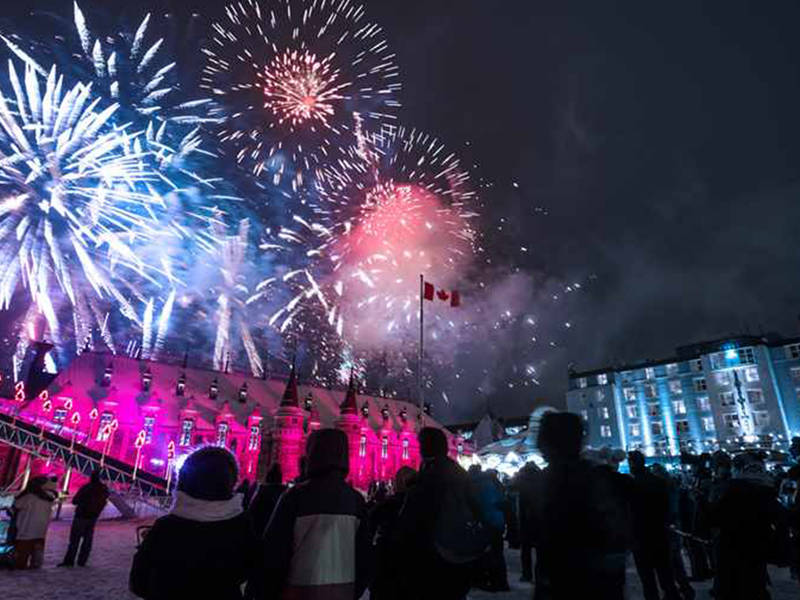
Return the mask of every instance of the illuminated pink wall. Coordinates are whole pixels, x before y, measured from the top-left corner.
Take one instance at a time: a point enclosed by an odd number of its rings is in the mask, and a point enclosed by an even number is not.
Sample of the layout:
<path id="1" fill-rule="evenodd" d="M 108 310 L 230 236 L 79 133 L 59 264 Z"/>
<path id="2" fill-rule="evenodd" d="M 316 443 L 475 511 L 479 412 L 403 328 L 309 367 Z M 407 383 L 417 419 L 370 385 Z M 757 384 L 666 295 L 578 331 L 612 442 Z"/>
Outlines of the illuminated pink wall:
<path id="1" fill-rule="evenodd" d="M 349 439 L 351 484 L 366 490 L 373 481 L 389 481 L 403 464 L 418 468 L 420 460 L 416 433 L 420 426 L 439 425 L 426 415 L 410 415 L 416 409 L 408 403 L 335 391 L 304 387 L 306 402 L 279 400 L 287 383 L 274 380 L 259 380 L 239 375 L 189 369 L 119 357 L 93 357 L 89 352 L 58 377 L 47 393 L 22 403 L 0 398 L 0 409 L 10 412 L 21 408 L 20 419 L 41 424 L 50 430 L 133 465 L 137 458 L 137 437 L 144 440 L 138 452 L 139 468 L 165 477 L 170 460 L 166 448 L 173 441 L 177 460 L 199 445 L 214 444 L 228 447 L 238 458 L 242 478 L 253 480 L 272 462 L 280 463 L 285 481 L 296 478 L 309 432 L 324 426 L 340 428 Z M 449 434 L 452 456 L 461 447 L 467 455 L 471 449 Z M 38 462 L 37 469 L 59 472 L 58 466 Z"/>

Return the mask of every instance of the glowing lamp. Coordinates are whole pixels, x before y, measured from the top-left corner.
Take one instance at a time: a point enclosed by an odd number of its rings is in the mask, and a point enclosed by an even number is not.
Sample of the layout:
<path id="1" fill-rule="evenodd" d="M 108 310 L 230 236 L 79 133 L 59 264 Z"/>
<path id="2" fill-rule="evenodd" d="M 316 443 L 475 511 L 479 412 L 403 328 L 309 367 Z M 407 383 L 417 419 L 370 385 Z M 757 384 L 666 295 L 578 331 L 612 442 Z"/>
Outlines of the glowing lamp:
<path id="1" fill-rule="evenodd" d="M 98 411 L 97 408 L 94 408 L 90 411 L 89 416 L 91 420 L 97 419 L 98 415 Z"/>
<path id="2" fill-rule="evenodd" d="M 52 409 L 52 402 L 48 399 L 43 403 L 42 408 L 43 412 L 47 413 L 51 411 Z"/>
<path id="3" fill-rule="evenodd" d="M 111 422 L 110 426 L 113 431 L 116 431 L 118 428 L 119 424 L 117 419 L 115 419 Z"/>
<path id="4" fill-rule="evenodd" d="M 45 402 L 49 399 L 49 393 L 47 390 L 43 390 L 39 395 L 39 399 Z"/>
<path id="5" fill-rule="evenodd" d="M 141 449 L 145 443 L 146 436 L 144 431 L 140 430 L 134 443 L 134 444 L 137 449 Z"/>
<path id="6" fill-rule="evenodd" d="M 167 447 L 167 455 L 169 459 L 173 459 L 175 456 L 175 443 L 174 441 L 170 441 Z"/>
<path id="7" fill-rule="evenodd" d="M 67 398 L 64 403 L 64 408 L 67 410 L 71 410 L 73 406 L 73 401 L 71 398 Z"/>
<path id="8" fill-rule="evenodd" d="M 737 351 L 734 349 L 727 349 L 725 353 L 725 358 L 729 360 L 735 360 L 738 356 Z"/>
<path id="9" fill-rule="evenodd" d="M 72 414 L 71 418 L 71 422 L 73 426 L 77 426 L 80 422 L 80 415 L 77 411 Z"/>

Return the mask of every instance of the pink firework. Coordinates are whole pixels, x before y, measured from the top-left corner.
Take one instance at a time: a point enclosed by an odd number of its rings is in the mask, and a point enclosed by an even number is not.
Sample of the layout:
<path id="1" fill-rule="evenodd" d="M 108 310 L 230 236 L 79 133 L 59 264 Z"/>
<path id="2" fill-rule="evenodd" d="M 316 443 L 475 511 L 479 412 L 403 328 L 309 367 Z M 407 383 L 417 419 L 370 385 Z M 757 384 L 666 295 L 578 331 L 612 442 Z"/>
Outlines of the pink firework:
<path id="1" fill-rule="evenodd" d="M 296 289 L 295 301 L 279 317 L 291 318 L 311 304 L 321 308 L 328 314 L 328 322 L 350 341 L 384 342 L 387 334 L 401 336 L 417 316 L 419 275 L 423 274 L 441 285 L 450 285 L 463 275 L 475 253 L 476 231 L 472 224 L 477 199 L 469 184 L 469 177 L 455 154 L 448 152 L 438 140 L 421 132 L 399 128 L 393 132 L 368 136 L 335 165 L 326 169 L 317 181 L 310 216 L 295 214 L 296 228 L 283 228 L 278 236 L 291 247 L 298 244 L 309 259 L 306 268 L 292 272 L 290 282 Z"/>

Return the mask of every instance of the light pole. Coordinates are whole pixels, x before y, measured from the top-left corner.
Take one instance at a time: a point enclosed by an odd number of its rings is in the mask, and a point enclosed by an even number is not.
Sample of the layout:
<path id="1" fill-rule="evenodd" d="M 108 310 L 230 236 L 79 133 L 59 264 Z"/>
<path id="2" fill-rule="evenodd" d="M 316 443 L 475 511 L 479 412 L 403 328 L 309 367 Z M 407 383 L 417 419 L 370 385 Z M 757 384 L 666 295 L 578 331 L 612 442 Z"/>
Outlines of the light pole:
<path id="1" fill-rule="evenodd" d="M 94 432 L 94 423 L 98 416 L 98 411 L 96 407 L 89 412 L 90 425 L 88 433 L 87 448 L 91 442 L 93 438 Z"/>
<path id="2" fill-rule="evenodd" d="M 170 441 L 167 448 L 166 487 L 166 492 L 168 496 L 170 491 L 170 486 L 172 475 L 172 465 L 174 460 L 175 452 L 175 441 Z"/>

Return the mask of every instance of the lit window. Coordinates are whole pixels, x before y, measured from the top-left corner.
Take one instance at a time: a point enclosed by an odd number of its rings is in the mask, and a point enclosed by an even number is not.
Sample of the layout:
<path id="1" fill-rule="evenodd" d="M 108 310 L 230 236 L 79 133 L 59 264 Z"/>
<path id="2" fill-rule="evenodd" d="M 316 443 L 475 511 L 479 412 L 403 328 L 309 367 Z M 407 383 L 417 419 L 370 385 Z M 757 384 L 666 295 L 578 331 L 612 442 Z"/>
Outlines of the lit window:
<path id="1" fill-rule="evenodd" d="M 716 383 L 720 386 L 725 386 L 730 385 L 731 381 L 730 377 L 730 373 L 727 371 L 721 371 L 716 373 L 715 372 L 715 377 Z"/>
<path id="2" fill-rule="evenodd" d="M 800 359 L 800 344 L 793 344 L 785 347 L 786 353 L 787 358 L 792 359 Z"/>
<path id="3" fill-rule="evenodd" d="M 601 419 L 610 419 L 609 408 L 604 406 L 602 407 L 598 407 L 598 413 Z"/>
<path id="4" fill-rule="evenodd" d="M 674 413 L 678 415 L 683 415 L 687 413 L 685 402 L 682 400 L 674 400 L 673 405 Z"/>
<path id="5" fill-rule="evenodd" d="M 696 359 L 691 361 L 691 366 L 693 371 L 700 372 L 703 370 L 702 359 Z"/>
<path id="6" fill-rule="evenodd" d="M 637 400 L 636 399 L 636 393 L 635 388 L 631 387 L 627 387 L 623 388 L 623 394 L 626 400 L 631 401 Z"/>
<path id="7" fill-rule="evenodd" d="M 588 412 L 586 409 L 582 409 L 584 410 L 581 410 L 581 414 L 582 418 L 584 421 L 588 421 Z"/>
<path id="8" fill-rule="evenodd" d="M 367 446 L 367 436 L 363 434 L 360 437 L 359 451 L 359 455 L 360 457 L 364 457 L 366 456 Z"/>
<path id="9" fill-rule="evenodd" d="M 688 420 L 679 420 L 675 422 L 676 429 L 677 434 L 685 434 L 689 432 L 689 424 Z"/>
<path id="10" fill-rule="evenodd" d="M 402 442 L 402 459 L 404 460 L 408 460 L 409 458 L 409 440 L 405 437 Z"/>
<path id="11" fill-rule="evenodd" d="M 582 378 L 578 378 L 577 383 L 578 387 L 582 389 L 587 387 L 587 379 L 584 377 L 580 377 Z"/>
<path id="12" fill-rule="evenodd" d="M 676 363 L 671 363 L 666 365 L 666 369 L 667 375 L 672 376 L 674 376 L 678 374 L 679 370 L 679 365 Z"/>
<path id="13" fill-rule="evenodd" d="M 611 427 L 608 425 L 601 425 L 600 429 L 600 433 L 603 438 L 607 438 L 611 437 L 612 433 L 611 432 Z"/>
<path id="14" fill-rule="evenodd" d="M 755 382 L 760 380 L 760 378 L 757 367 L 748 367 L 745 371 L 745 378 L 747 382 Z"/>
<path id="15" fill-rule="evenodd" d="M 651 432 L 653 436 L 658 436 L 662 435 L 662 424 L 659 422 L 655 422 L 651 423 Z"/>
<path id="16" fill-rule="evenodd" d="M 739 418 L 738 414 L 734 413 L 728 413 L 722 415 L 724 424 L 727 428 L 731 430 L 738 429 L 739 425 Z"/>
<path id="17" fill-rule="evenodd" d="M 738 356 L 740 364 L 755 364 L 756 362 L 754 350 L 751 346 L 746 348 L 742 348 L 738 350 Z"/>
<path id="18" fill-rule="evenodd" d="M 675 379 L 669 381 L 669 389 L 671 394 L 677 395 L 682 393 L 682 388 L 680 380 Z"/>
<path id="19" fill-rule="evenodd" d="M 750 403 L 754 405 L 763 404 L 764 400 L 763 392 L 758 389 L 747 390 L 747 396 Z"/>
<path id="20" fill-rule="evenodd" d="M 605 399 L 605 391 L 601 389 L 597 391 L 596 396 L 596 401 L 599 402 L 603 402 Z"/>
<path id="21" fill-rule="evenodd" d="M 641 432 L 641 429 L 639 423 L 635 423 L 630 425 L 630 433 L 631 437 L 636 437 L 640 436 Z"/>
<path id="22" fill-rule="evenodd" d="M 754 421 L 756 426 L 763 427 L 769 425 L 770 421 L 770 416 L 769 412 L 765 411 L 754 411 L 753 416 L 754 414 Z"/>
<path id="23" fill-rule="evenodd" d="M 381 446 L 381 458 L 385 460 L 388 456 L 388 437 L 383 436 Z"/>
<path id="24" fill-rule="evenodd" d="M 712 432 L 715 430 L 715 426 L 713 417 L 709 416 L 703 416 L 702 419 L 702 427 L 705 432 Z"/>
<path id="25" fill-rule="evenodd" d="M 733 392 L 721 392 L 719 398 L 720 396 L 720 405 L 724 407 L 729 407 L 735 405 L 735 398 Z"/>
<path id="26" fill-rule="evenodd" d="M 229 428 L 228 423 L 224 422 L 220 422 L 217 428 L 217 434 L 216 445 L 222 447 L 226 446 L 228 432 Z"/>
<path id="27" fill-rule="evenodd" d="M 628 417 L 631 418 L 637 418 L 638 416 L 638 407 L 634 404 L 628 404 L 626 407 L 626 412 Z"/>
<path id="28" fill-rule="evenodd" d="M 702 392 L 707 390 L 707 383 L 705 377 L 697 378 L 693 380 L 694 387 L 695 392 Z"/>
<path id="29" fill-rule="evenodd" d="M 712 370 L 717 370 L 725 368 L 727 364 L 725 353 L 720 352 L 709 355 L 709 359 Z M 733 358 L 737 357 L 734 350 Z"/>
<path id="30" fill-rule="evenodd" d="M 699 411 L 711 411 L 710 401 L 707 396 L 701 396 L 696 399 Z"/>
<path id="31" fill-rule="evenodd" d="M 250 435 L 248 443 L 248 450 L 253 451 L 258 449 L 259 445 L 260 429 L 259 425 L 252 425 L 250 428 Z"/>
<path id="32" fill-rule="evenodd" d="M 645 375 L 645 379 L 650 380 L 655 378 L 655 369 L 651 367 L 648 367 L 644 369 Z"/>
<path id="33" fill-rule="evenodd" d="M 654 444 L 656 454 L 661 456 L 662 455 L 668 455 L 668 450 L 667 443 L 664 439 Z"/>
<path id="34" fill-rule="evenodd" d="M 648 406 L 648 415 L 651 417 L 660 417 L 661 415 L 661 410 L 660 406 L 656 403 L 650 403 Z"/>
<path id="35" fill-rule="evenodd" d="M 792 378 L 795 382 L 800 381 L 800 367 L 794 367 L 790 369 L 791 376 Z"/>
<path id="36" fill-rule="evenodd" d="M 53 419 L 54 422 L 60 425 L 64 423 L 66 419 L 68 413 L 67 409 L 63 408 L 59 408 L 54 410 Z"/>
<path id="37" fill-rule="evenodd" d="M 152 442 L 154 426 L 155 422 L 155 417 L 151 415 L 144 417 L 143 424 L 143 429 L 145 433 L 145 443 L 149 444 Z"/>
<path id="38" fill-rule="evenodd" d="M 598 385 L 606 385 L 608 382 L 608 378 L 607 374 L 598 374 L 597 379 Z"/>
<path id="39" fill-rule="evenodd" d="M 110 435 L 107 430 L 108 426 L 110 425 L 113 420 L 113 413 L 109 412 L 103 412 L 99 418 L 97 434 L 96 439 L 99 441 L 106 441 Z"/>
<path id="40" fill-rule="evenodd" d="M 644 385 L 645 397 L 648 398 L 655 398 L 657 395 L 657 389 L 656 384 L 652 383 L 648 383 Z"/>
<path id="41" fill-rule="evenodd" d="M 181 426 L 181 432 L 179 440 L 179 446 L 189 446 L 191 442 L 191 437 L 193 429 L 193 421 L 190 419 L 183 419 Z"/>

